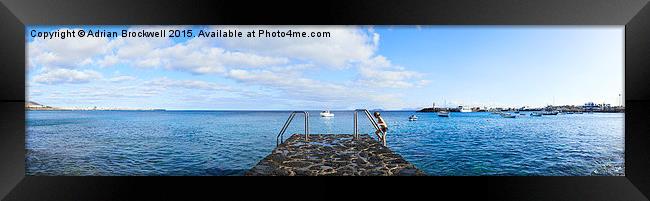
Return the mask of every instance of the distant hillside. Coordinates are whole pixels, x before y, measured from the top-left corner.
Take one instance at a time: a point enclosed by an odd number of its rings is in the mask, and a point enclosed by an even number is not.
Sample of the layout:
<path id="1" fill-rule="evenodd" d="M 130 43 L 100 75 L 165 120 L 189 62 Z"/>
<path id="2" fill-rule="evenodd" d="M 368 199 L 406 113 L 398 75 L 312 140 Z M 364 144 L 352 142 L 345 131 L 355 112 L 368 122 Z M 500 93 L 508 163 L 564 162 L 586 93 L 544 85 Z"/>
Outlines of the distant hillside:
<path id="1" fill-rule="evenodd" d="M 41 106 L 43 105 L 33 101 L 29 101 L 25 104 L 29 107 L 30 106 Z"/>
<path id="2" fill-rule="evenodd" d="M 43 105 L 33 101 L 29 101 L 25 103 L 25 108 L 28 110 L 50 110 L 57 109 L 49 106 Z"/>
<path id="3" fill-rule="evenodd" d="M 52 110 L 75 111 L 86 111 L 90 110 L 109 111 L 166 111 L 165 109 L 153 108 L 127 108 L 99 107 L 93 106 L 95 107 L 54 107 L 46 105 L 41 104 L 33 101 L 29 101 L 25 103 L 25 109 L 28 110 Z"/>

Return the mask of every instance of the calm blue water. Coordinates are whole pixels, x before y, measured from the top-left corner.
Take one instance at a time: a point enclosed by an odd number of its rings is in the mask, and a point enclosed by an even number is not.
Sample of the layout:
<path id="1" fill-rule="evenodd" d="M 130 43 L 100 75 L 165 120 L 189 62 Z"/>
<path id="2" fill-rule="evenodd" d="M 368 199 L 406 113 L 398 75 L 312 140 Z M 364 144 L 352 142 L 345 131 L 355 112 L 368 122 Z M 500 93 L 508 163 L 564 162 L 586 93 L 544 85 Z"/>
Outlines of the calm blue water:
<path id="1" fill-rule="evenodd" d="M 26 160 L 28 175 L 238 175 L 250 168 L 271 152 L 275 145 L 276 136 L 290 112 L 228 111 L 27 111 Z M 624 114 L 573 114 L 537 117 L 523 116 L 513 119 L 508 119 L 488 113 L 452 113 L 450 118 L 437 117 L 435 113 L 417 113 L 419 121 L 408 122 L 408 116 L 415 112 L 394 112 L 386 111 L 382 113 L 389 126 L 388 146 L 421 169 L 431 175 L 624 175 Z M 317 111 L 312 111 L 310 119 L 310 133 L 353 133 L 352 111 L 335 111 L 335 118 L 320 118 Z M 302 115 L 297 115 L 286 135 L 303 132 Z M 365 117 L 360 116 L 360 131 L 371 134 L 372 128 Z"/>

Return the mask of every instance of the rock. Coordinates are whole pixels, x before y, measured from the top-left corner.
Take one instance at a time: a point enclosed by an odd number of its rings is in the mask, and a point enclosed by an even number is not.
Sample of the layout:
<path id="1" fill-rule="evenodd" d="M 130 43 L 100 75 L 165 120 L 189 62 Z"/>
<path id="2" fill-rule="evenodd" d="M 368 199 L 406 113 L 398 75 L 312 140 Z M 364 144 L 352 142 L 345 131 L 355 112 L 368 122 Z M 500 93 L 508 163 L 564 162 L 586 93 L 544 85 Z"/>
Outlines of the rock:
<path id="1" fill-rule="evenodd" d="M 372 175 L 376 176 L 383 175 L 424 175 L 424 173 L 416 168 L 405 160 L 398 154 L 394 153 L 388 148 L 383 146 L 368 135 L 362 135 L 357 139 L 353 139 L 351 134 L 340 134 L 310 135 L 308 143 L 304 139 L 304 135 L 294 134 L 283 143 L 278 146 L 271 154 L 263 159 L 255 166 L 244 175 L 273 175 L 282 176 L 305 175 Z"/>

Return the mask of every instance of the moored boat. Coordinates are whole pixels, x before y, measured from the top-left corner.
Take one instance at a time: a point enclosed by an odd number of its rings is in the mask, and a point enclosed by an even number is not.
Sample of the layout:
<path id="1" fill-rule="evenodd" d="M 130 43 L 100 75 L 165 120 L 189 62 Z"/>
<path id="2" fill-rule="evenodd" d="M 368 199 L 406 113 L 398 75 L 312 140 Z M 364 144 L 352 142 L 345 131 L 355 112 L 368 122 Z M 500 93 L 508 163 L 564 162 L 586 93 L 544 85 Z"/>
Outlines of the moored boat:
<path id="1" fill-rule="evenodd" d="M 449 117 L 450 113 L 447 111 L 440 111 L 436 113 L 438 114 L 437 115 L 440 117 Z"/>
<path id="2" fill-rule="evenodd" d="M 412 115 L 409 117 L 409 121 L 417 121 L 418 117 L 416 115 Z"/>
<path id="3" fill-rule="evenodd" d="M 508 118 L 514 118 L 517 116 L 509 113 L 503 113 L 499 115 L 501 115 L 501 117 Z"/>
<path id="4" fill-rule="evenodd" d="M 324 110 L 326 111 L 322 111 L 320 114 L 321 117 L 332 117 L 335 115 L 328 110 Z"/>

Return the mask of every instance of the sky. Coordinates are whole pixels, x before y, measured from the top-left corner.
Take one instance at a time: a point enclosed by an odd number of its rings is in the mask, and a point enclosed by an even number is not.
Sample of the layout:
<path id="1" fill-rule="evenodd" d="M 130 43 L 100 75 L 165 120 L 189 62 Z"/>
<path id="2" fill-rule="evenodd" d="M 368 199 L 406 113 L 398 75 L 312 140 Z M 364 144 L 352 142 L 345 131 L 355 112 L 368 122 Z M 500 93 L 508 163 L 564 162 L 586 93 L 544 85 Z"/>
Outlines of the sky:
<path id="1" fill-rule="evenodd" d="M 27 56 L 27 100 L 55 107 L 76 107 L 149 108 L 210 110 L 336 110 L 361 108 L 395 110 L 429 108 L 433 103 L 441 107 L 455 107 L 460 105 L 472 107 L 538 107 L 548 105 L 581 105 L 587 102 L 618 104 L 624 96 L 623 82 L 624 62 L 624 26 L 619 26 L 28 26 L 26 30 Z M 326 31 L 332 34 L 327 38 L 158 38 L 86 37 L 45 39 L 31 36 L 30 31 L 89 30 L 129 30 L 190 29 L 194 31 L 239 30 L 243 32 L 261 29 L 275 30 Z"/>

